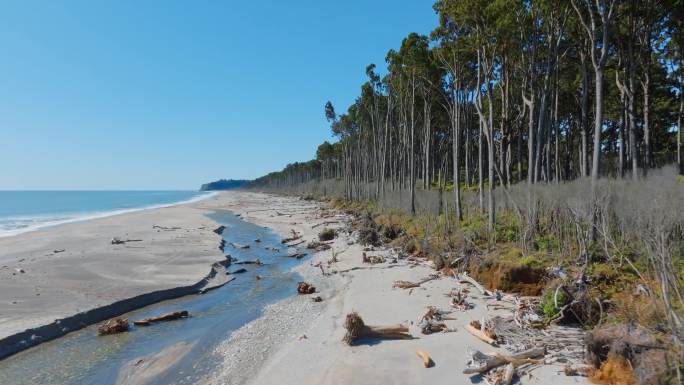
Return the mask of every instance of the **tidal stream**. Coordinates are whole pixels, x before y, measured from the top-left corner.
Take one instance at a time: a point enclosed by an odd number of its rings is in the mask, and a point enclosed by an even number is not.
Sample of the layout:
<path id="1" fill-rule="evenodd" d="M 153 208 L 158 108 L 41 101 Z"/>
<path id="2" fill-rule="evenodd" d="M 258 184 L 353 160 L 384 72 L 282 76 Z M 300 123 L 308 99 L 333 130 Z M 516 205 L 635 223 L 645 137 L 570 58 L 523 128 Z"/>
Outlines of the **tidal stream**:
<path id="1" fill-rule="evenodd" d="M 269 229 L 242 220 L 229 211 L 218 211 L 208 216 L 226 228 L 222 236 L 226 240 L 225 252 L 238 260 L 260 259 L 264 266 L 232 264 L 227 270 L 234 271 L 243 267 L 247 272 L 235 275 L 236 279 L 217 289 L 201 295 L 188 296 L 155 304 L 123 315 L 131 321 L 174 311 L 187 310 L 191 316 L 186 319 L 158 323 L 145 327 L 132 326 L 129 332 L 114 335 L 97 337 L 96 332 L 97 325 L 92 325 L 52 341 L 44 343 L 0 361 L 0 385 L 67 384 L 116 384 L 126 370 L 147 357 L 166 350 L 173 356 L 172 364 L 157 372 L 149 370 L 150 380 L 145 384 L 193 384 L 220 362 L 213 352 L 217 343 L 229 337 L 231 333 L 259 316 L 264 306 L 295 294 L 297 281 L 301 277 L 291 270 L 300 260 L 282 257 L 288 253 L 278 236 Z M 249 245 L 248 250 L 231 247 L 231 241 L 239 245 Z"/>

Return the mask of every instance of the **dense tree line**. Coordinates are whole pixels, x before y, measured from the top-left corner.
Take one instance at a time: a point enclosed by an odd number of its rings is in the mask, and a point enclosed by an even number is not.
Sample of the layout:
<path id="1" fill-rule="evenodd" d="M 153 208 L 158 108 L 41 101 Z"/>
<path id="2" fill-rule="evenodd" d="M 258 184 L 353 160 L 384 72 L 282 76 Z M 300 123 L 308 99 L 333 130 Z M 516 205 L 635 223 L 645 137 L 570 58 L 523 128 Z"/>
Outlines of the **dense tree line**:
<path id="1" fill-rule="evenodd" d="M 386 56 L 386 69 L 381 76 L 373 63 L 366 68 L 367 81 L 362 85 L 360 95 L 345 113 L 338 114 L 330 101 L 325 106 L 325 115 L 338 142 L 320 144 L 314 161 L 288 165 L 283 171 L 272 173 L 256 180 L 254 186 L 280 186 L 296 184 L 319 178 L 343 179 L 347 198 L 378 199 L 390 189 L 410 191 L 412 211 L 416 189 L 453 189 L 455 213 L 461 218 L 461 189 L 477 187 L 481 213 L 487 213 L 490 229 L 496 221 L 494 189 L 506 189 L 515 183 L 555 183 L 587 177 L 594 186 L 599 177 L 642 178 L 649 169 L 677 161 L 682 173 L 682 62 L 684 2 L 677 0 L 440 0 L 432 6 L 439 17 L 439 25 L 427 36 L 412 33 L 403 39 L 398 50 L 390 50 Z"/>

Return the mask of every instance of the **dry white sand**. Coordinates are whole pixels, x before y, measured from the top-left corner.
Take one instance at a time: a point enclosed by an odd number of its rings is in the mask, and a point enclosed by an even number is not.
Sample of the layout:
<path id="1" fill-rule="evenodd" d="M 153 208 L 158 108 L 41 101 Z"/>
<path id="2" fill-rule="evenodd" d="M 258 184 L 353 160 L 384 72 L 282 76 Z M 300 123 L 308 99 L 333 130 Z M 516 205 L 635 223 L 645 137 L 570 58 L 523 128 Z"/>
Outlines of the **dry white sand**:
<path id="1" fill-rule="evenodd" d="M 383 341 L 369 345 L 348 346 L 341 341 L 345 332 L 343 325 L 346 313 L 357 311 L 368 324 L 416 323 L 429 305 L 449 309 L 449 298 L 444 295 L 456 285 L 453 278 L 441 278 L 412 290 L 392 289 L 394 280 L 418 281 L 434 272 L 430 267 L 402 265 L 390 268 L 387 263 L 370 268 L 361 262 L 363 248 L 357 243 L 350 245 L 353 236 L 343 233 L 335 240 L 333 249 L 339 261 L 330 268 L 338 271 L 355 267 L 364 268 L 346 273 L 324 276 L 316 265 L 331 260 L 332 250 L 317 253 L 296 270 L 317 287 L 324 301 L 314 304 L 309 296 L 297 296 L 267 307 L 263 316 L 237 331 L 215 350 L 225 360 L 205 383 L 212 384 L 408 384 L 456 384 L 479 383 L 482 379 L 461 374 L 466 365 L 469 349 L 477 349 L 485 352 L 505 350 L 487 345 L 466 332 L 464 328 L 470 321 L 494 314 L 486 309 L 486 301 L 472 290 L 469 299 L 474 305 L 473 310 L 453 312 L 458 320 L 445 322 L 456 332 L 424 335 L 413 329 L 414 340 Z M 291 229 L 302 233 L 307 241 L 314 239 L 323 226 L 311 228 L 317 224 L 331 219 L 316 219 L 318 205 L 297 199 L 231 191 L 226 198 L 232 209 L 246 220 L 272 228 L 285 237 Z M 587 384 L 587 379 L 580 377 L 568 377 L 561 373 L 563 365 L 544 365 L 519 380 L 524 384 Z M 427 370 L 415 353 L 417 349 L 427 351 L 437 364 Z M 388 255 L 392 250 L 379 250 L 367 254 Z M 341 227 L 343 223 L 342 221 L 329 227 Z"/>

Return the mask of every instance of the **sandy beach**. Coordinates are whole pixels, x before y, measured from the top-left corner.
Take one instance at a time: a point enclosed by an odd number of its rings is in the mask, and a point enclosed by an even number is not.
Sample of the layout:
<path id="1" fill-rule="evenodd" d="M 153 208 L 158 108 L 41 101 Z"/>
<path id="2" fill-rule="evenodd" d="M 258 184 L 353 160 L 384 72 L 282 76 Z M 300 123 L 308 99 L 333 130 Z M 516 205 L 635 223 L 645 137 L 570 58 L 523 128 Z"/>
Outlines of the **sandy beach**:
<path id="1" fill-rule="evenodd" d="M 456 280 L 449 278 L 438 279 L 411 290 L 393 289 L 393 282 L 397 280 L 418 281 L 433 273 L 433 269 L 424 264 L 414 265 L 405 263 L 369 265 L 362 263 L 363 247 L 355 242 L 354 234 L 340 232 L 330 250 L 317 253 L 296 269 L 306 280 L 317 287 L 324 302 L 315 303 L 307 296 L 297 296 L 267 307 L 262 317 L 246 325 L 220 344 L 215 351 L 225 359 L 206 384 L 419 384 L 466 383 L 483 381 L 478 375 L 472 378 L 461 373 L 466 365 L 469 350 L 506 352 L 504 348 L 493 348 L 464 331 L 470 321 L 497 314 L 486 307 L 490 300 L 473 293 L 469 298 L 473 306 L 471 310 L 452 313 L 456 320 L 446 322 L 453 332 L 422 335 L 414 326 L 430 305 L 448 309 L 450 299 L 444 295 L 455 286 Z M 315 239 L 323 224 L 342 230 L 349 218 L 338 213 L 334 218 L 320 218 L 321 210 L 300 199 L 235 192 L 225 197 L 233 210 L 248 221 L 273 228 L 284 237 L 294 230 L 302 234 L 306 242 Z M 368 324 L 413 324 L 410 330 L 416 338 L 412 340 L 385 341 L 350 347 L 343 343 L 345 314 L 356 310 Z M 589 383 L 584 377 L 567 377 L 562 372 L 566 362 L 540 366 L 519 381 L 524 384 L 580 384 Z M 425 369 L 415 352 L 419 349 L 428 352 L 435 361 L 435 367 Z M 393 256 L 395 251 L 381 247 L 367 254 Z M 318 264 L 322 264 L 327 272 L 358 269 L 344 273 L 323 275 Z M 327 267 L 334 251 L 338 262 Z"/>
<path id="2" fill-rule="evenodd" d="M 313 254 L 294 269 L 307 281 L 315 285 L 323 302 L 313 302 L 310 296 L 293 296 L 266 307 L 260 317 L 232 333 L 228 339 L 217 342 L 214 351 L 219 363 L 201 384 L 392 384 L 465 383 L 482 380 L 462 374 L 470 350 L 506 352 L 503 348 L 489 346 L 463 330 L 468 322 L 497 314 L 486 306 L 493 300 L 473 293 L 468 297 L 474 308 L 453 313 L 455 320 L 445 321 L 452 332 L 423 335 L 415 325 L 429 306 L 448 309 L 450 298 L 444 295 L 458 283 L 452 277 L 441 277 L 410 290 L 392 288 L 395 280 L 418 281 L 435 272 L 427 263 L 389 262 L 372 265 L 362 263 L 363 246 L 356 242 L 356 234 L 346 231 L 349 216 L 326 209 L 324 204 L 297 198 L 245 192 L 225 192 L 203 201 L 59 226 L 0 240 L 2 273 L 0 284 L 0 337 L 52 322 L 56 319 L 147 292 L 197 283 L 205 277 L 213 263 L 225 259 L 218 247 L 220 237 L 213 232 L 217 224 L 205 216 L 218 208 L 229 210 L 245 220 L 272 229 L 284 239 L 294 230 L 307 242 L 315 239 L 323 227 L 337 228 L 338 232 L 331 249 Z M 345 314 L 356 310 L 368 324 L 406 324 L 415 338 L 410 340 L 378 341 L 351 347 L 342 342 Z M 583 377 L 567 377 L 562 373 L 564 362 L 540 366 L 519 380 L 524 384 L 568 384 L 587 383 Z M 146 372 L 124 368 L 118 384 L 137 384 L 154 383 L 150 370 L 162 372 L 169 364 L 161 363 Z M 428 352 L 435 362 L 435 367 L 425 368 L 415 352 L 419 349 Z M 397 256 L 396 250 L 380 247 L 366 253 L 387 257 L 388 261 Z M 110 244 L 113 237 L 142 240 L 118 245 Z M 337 262 L 329 264 L 334 252 Z M 167 352 L 159 352 L 158 357 L 168 356 Z"/>
<path id="3" fill-rule="evenodd" d="M 213 207 L 223 205 L 219 194 L 201 201 L 162 208 L 145 210 L 86 221 L 60 225 L 0 239 L 0 339 L 27 329 L 45 325 L 59 319 L 145 293 L 195 284 L 203 279 L 209 272 L 213 263 L 225 260 L 218 246 L 221 237 L 213 232 L 217 225 L 205 216 Z M 112 238 L 135 241 L 112 245 Z"/>

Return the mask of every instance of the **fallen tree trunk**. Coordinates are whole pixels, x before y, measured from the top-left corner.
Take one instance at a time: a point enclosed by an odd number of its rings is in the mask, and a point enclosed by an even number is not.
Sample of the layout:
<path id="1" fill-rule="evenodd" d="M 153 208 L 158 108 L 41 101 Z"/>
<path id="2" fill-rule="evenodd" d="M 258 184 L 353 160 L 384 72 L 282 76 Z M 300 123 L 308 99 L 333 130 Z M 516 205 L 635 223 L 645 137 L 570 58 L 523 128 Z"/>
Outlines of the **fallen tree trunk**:
<path id="1" fill-rule="evenodd" d="M 164 314 L 159 316 L 147 318 L 141 320 L 137 320 L 132 323 L 138 326 L 148 326 L 152 324 L 152 323 L 166 321 L 174 320 L 183 318 L 187 318 L 189 315 L 188 311 L 184 310 L 183 311 L 173 312 Z"/>
<path id="2" fill-rule="evenodd" d="M 462 282 L 466 282 L 469 283 L 475 287 L 481 294 L 490 296 L 492 294 L 487 290 L 479 283 L 465 272 L 463 272 L 457 276 L 458 280 Z"/>
<path id="3" fill-rule="evenodd" d="M 347 332 L 343 339 L 347 344 L 352 345 L 356 341 L 363 338 L 399 339 L 411 339 L 414 337 L 409 332 L 408 327 L 402 325 L 384 326 L 376 326 L 366 325 L 360 316 L 355 312 L 347 314 L 344 326 Z"/>

